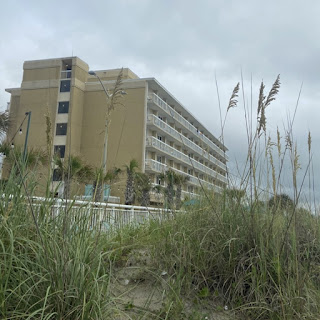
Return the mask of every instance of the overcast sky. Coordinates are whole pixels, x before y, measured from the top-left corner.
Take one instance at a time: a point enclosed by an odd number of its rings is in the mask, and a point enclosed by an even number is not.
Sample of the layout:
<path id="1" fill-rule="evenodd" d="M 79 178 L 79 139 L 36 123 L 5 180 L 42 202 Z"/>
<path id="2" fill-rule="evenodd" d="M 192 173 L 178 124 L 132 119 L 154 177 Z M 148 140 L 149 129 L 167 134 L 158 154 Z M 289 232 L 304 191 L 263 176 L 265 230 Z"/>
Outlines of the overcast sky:
<path id="1" fill-rule="evenodd" d="M 0 106 L 4 109 L 10 97 L 4 88 L 21 86 L 22 68 L 24 60 L 33 60 L 76 55 L 89 64 L 91 69 L 101 69 L 128 67 L 141 77 L 154 77 L 218 137 L 221 131 L 215 76 L 218 82 L 222 112 L 224 116 L 232 90 L 243 74 L 245 102 L 251 104 L 251 77 L 252 81 L 253 110 L 256 110 L 259 85 L 263 79 L 267 92 L 279 73 L 281 77 L 281 87 L 277 99 L 267 110 L 267 129 L 273 137 L 278 126 L 282 133 L 288 115 L 293 116 L 300 88 L 303 82 L 302 90 L 294 125 L 294 132 L 302 166 L 300 177 L 304 174 L 307 163 L 307 136 L 310 129 L 312 137 L 315 179 L 319 174 L 320 125 L 319 91 L 320 85 L 320 1 L 274 0 L 265 1 L 253 0 L 234 1 L 146 0 L 84 0 L 72 1 L 2 0 L 0 16 L 2 26 L 0 48 Z M 234 174 L 235 163 L 243 164 L 245 160 L 246 140 L 246 130 L 244 116 L 244 106 L 241 90 L 237 109 L 229 111 L 225 129 L 225 143 L 229 149 L 230 166 Z"/>

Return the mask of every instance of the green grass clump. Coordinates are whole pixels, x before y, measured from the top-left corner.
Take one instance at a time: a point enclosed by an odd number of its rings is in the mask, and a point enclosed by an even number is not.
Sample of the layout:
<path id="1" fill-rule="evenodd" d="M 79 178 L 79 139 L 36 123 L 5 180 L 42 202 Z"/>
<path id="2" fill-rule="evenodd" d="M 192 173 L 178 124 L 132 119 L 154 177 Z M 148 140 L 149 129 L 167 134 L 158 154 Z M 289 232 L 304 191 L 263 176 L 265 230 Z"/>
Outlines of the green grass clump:
<path id="1" fill-rule="evenodd" d="M 6 183 L 6 189 L 2 190 L 2 194 L 11 194 L 11 197 L 4 198 L 0 205 L 1 214 L 0 235 L 0 319 L 104 319 L 111 310 L 111 301 L 108 293 L 110 268 L 107 257 L 102 247 L 104 242 L 100 234 L 95 231 L 88 231 L 87 222 L 79 217 L 75 224 L 74 216 L 69 209 L 55 217 L 50 213 L 53 200 L 49 198 L 46 203 L 42 203 L 35 214 L 37 223 L 34 223 L 30 207 L 21 193 L 20 187 L 14 179 Z"/>
<path id="2" fill-rule="evenodd" d="M 289 122 L 281 146 L 281 135 L 277 128 L 277 142 L 266 135 L 266 109 L 275 98 L 280 88 L 280 80 L 278 76 L 268 95 L 264 95 L 264 83 L 260 87 L 256 126 L 248 121 L 253 118 L 245 105 L 248 140 L 247 162 L 239 182 L 240 189 L 226 189 L 219 195 L 203 190 L 204 196 L 200 203 L 176 212 L 165 221 L 152 221 L 148 224 L 127 226 L 119 230 L 110 229 L 106 235 L 96 226 L 90 226 L 91 218 L 90 212 L 85 216 L 72 204 L 56 215 L 51 212 L 54 200 L 49 197 L 37 207 L 31 205 L 29 196 L 37 185 L 23 170 L 25 163 L 13 169 L 9 181 L 0 186 L 1 201 L 0 206 L 0 319 L 11 319 L 194 319 L 216 318 L 217 313 L 225 312 L 227 317 L 236 315 L 237 319 L 283 320 L 306 319 L 314 320 L 319 319 L 320 309 L 320 222 L 318 216 L 299 206 L 304 179 L 309 175 L 309 187 L 311 191 L 311 135 L 308 136 L 309 164 L 301 185 L 298 185 L 299 157 L 292 133 L 293 121 Z M 124 290 L 119 296 L 112 296 L 113 281 L 121 268 L 129 272 L 120 279 L 135 286 L 148 281 L 153 292 L 146 292 L 146 303 L 142 306 L 135 305 Z M 293 199 L 282 192 L 283 174 L 288 160 L 291 167 L 292 190 Z M 152 294 L 161 290 L 161 309 L 149 310 Z M 236 106 L 239 89 L 239 83 L 234 89 L 227 111 Z M 138 282 L 127 279 L 130 271 L 140 269 L 146 273 L 136 272 Z M 128 264 L 130 258 L 133 265 Z"/>
<path id="3" fill-rule="evenodd" d="M 175 285 L 179 290 L 179 296 L 186 296 L 195 291 L 199 297 L 214 297 L 219 292 L 220 301 L 248 319 L 318 319 L 320 312 L 320 236 L 319 219 L 305 210 L 297 210 L 298 228 L 291 226 L 287 232 L 289 215 L 280 210 L 274 218 L 269 210 L 262 210 L 257 207 L 253 212 L 254 220 L 253 224 L 243 217 L 245 213 L 249 217 L 249 210 L 243 206 L 234 206 L 226 204 L 226 198 L 219 198 L 212 201 L 210 206 L 190 210 L 185 214 L 178 215 L 176 219 L 170 221 L 161 227 L 155 228 L 151 231 L 154 247 L 154 252 L 156 259 L 175 279 Z"/>

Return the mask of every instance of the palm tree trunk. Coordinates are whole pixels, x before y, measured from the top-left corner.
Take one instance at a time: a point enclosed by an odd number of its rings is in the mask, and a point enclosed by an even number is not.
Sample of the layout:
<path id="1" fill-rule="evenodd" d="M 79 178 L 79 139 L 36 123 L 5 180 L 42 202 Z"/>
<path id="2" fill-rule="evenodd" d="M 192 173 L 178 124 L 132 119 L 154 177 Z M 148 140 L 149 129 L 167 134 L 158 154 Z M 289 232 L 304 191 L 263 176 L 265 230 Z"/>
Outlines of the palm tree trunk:
<path id="1" fill-rule="evenodd" d="M 141 206 L 146 206 L 146 207 L 150 205 L 150 194 L 149 190 L 143 190 L 141 202 Z"/>
<path id="2" fill-rule="evenodd" d="M 180 185 L 177 185 L 176 196 L 176 208 L 178 211 L 181 207 L 181 197 L 182 189 L 182 185 L 178 184 Z"/>
<path id="3" fill-rule="evenodd" d="M 126 189 L 125 196 L 125 204 L 128 205 L 133 205 L 135 200 L 134 183 L 134 178 L 132 173 L 128 173 Z"/>
<path id="4" fill-rule="evenodd" d="M 99 202 L 103 201 L 103 187 L 102 183 L 100 183 L 96 181 L 94 181 L 93 186 L 93 192 L 94 200 L 95 202 Z"/>
<path id="5" fill-rule="evenodd" d="M 173 184 L 170 182 L 169 181 L 167 188 L 167 200 L 168 208 L 171 209 L 173 208 L 174 200 L 174 191 Z"/>
<path id="6" fill-rule="evenodd" d="M 71 180 L 66 178 L 64 181 L 64 198 L 67 199 L 70 197 L 71 181 Z"/>

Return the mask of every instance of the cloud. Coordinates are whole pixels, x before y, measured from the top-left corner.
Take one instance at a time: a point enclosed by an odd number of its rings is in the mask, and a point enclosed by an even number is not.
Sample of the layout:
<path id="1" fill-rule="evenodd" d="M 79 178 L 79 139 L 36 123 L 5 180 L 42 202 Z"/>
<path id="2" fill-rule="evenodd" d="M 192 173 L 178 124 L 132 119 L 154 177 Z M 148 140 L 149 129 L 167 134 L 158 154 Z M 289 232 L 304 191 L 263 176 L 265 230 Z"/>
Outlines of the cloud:
<path id="1" fill-rule="evenodd" d="M 318 17 L 320 3 L 315 0 L 304 2 L 284 0 L 263 2 L 258 0 L 234 1 L 214 1 L 206 0 L 196 3 L 190 0 L 163 0 L 73 1 L 58 0 L 53 3 L 37 0 L 29 1 L 15 0 L 2 5 L 0 16 L 2 24 L 0 50 L 0 106 L 5 106 L 10 96 L 3 91 L 8 87 L 21 86 L 23 61 L 37 59 L 76 55 L 88 63 L 92 69 L 103 69 L 127 66 L 142 77 L 155 77 L 205 125 L 216 135 L 220 135 L 220 115 L 215 78 L 218 82 L 221 112 L 224 116 L 233 87 L 243 78 L 244 94 L 240 93 L 238 108 L 230 111 L 225 128 L 225 141 L 228 147 L 231 163 L 243 163 L 246 156 L 244 151 L 247 143 L 244 110 L 244 105 L 251 107 L 251 86 L 252 90 L 252 109 L 256 109 L 259 86 L 262 79 L 269 89 L 277 75 L 281 74 L 281 88 L 277 99 L 267 111 L 268 129 L 273 135 L 277 127 L 282 129 L 288 115 L 293 116 L 300 87 L 303 81 L 303 86 L 294 126 L 298 144 L 303 153 L 308 130 L 313 134 L 315 170 L 317 176 L 320 172 L 318 167 L 320 143 L 319 114 L 320 65 L 318 61 L 320 48 L 320 21 Z"/>

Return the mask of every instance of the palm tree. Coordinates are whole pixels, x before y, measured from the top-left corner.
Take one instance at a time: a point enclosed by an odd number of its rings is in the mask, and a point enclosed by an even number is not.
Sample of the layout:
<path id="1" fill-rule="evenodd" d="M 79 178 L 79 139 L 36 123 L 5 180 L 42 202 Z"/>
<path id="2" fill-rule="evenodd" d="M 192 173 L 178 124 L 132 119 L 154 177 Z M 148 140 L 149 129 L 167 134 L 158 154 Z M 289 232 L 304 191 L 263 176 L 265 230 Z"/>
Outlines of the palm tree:
<path id="1" fill-rule="evenodd" d="M 284 209 L 293 208 L 294 206 L 294 201 L 288 195 L 283 193 L 283 194 L 272 196 L 274 197 L 271 197 L 268 203 L 270 208 L 271 207 L 272 207 L 283 210 Z"/>
<path id="2" fill-rule="evenodd" d="M 170 169 L 160 175 L 160 179 L 165 181 L 167 185 L 166 189 L 165 190 L 165 194 L 168 208 L 172 209 L 174 204 L 174 193 L 175 195 L 174 189 L 175 179 L 176 175 L 174 171 Z"/>
<path id="3" fill-rule="evenodd" d="M 139 200 L 141 206 L 146 206 L 146 207 L 150 205 L 150 192 L 152 188 L 151 180 L 150 179 L 149 175 L 148 175 L 144 173 L 136 173 L 135 182 L 136 188 L 136 192 L 138 196 L 138 202 Z"/>
<path id="4" fill-rule="evenodd" d="M 115 167 L 113 168 L 108 170 L 104 177 L 103 174 L 103 168 L 99 168 L 95 170 L 94 175 L 93 189 L 94 201 L 97 202 L 103 200 L 103 186 L 106 182 L 110 185 L 115 181 L 117 180 L 119 176 L 122 171 L 120 168 Z"/>
<path id="5" fill-rule="evenodd" d="M 8 170 L 16 176 L 21 172 L 26 172 L 26 169 L 34 170 L 37 165 L 47 165 L 49 157 L 46 152 L 41 149 L 37 149 L 35 148 L 28 150 L 25 160 L 23 157 L 23 153 L 22 149 L 18 146 L 13 149 L 11 147 L 8 143 L 4 143 L 0 145 L 0 151 L 6 158 L 6 162 L 8 166 Z"/>
<path id="6" fill-rule="evenodd" d="M 80 157 L 76 156 L 70 155 L 67 161 L 60 158 L 54 158 L 54 162 L 57 167 L 55 170 L 57 176 L 61 178 L 62 181 L 64 181 L 64 196 L 67 200 L 68 196 L 69 198 L 71 185 L 72 180 L 76 180 L 81 183 L 85 182 L 91 179 L 93 174 L 92 169 L 89 165 L 84 164 Z"/>
<path id="7" fill-rule="evenodd" d="M 134 159 L 132 159 L 129 164 L 129 166 L 126 166 L 127 178 L 126 188 L 125 193 L 125 204 L 128 205 L 133 205 L 135 200 L 135 186 L 134 184 L 135 180 L 136 170 L 138 167 L 138 162 Z"/>
<path id="8" fill-rule="evenodd" d="M 181 200 L 182 188 L 190 179 L 190 177 L 186 175 L 175 174 L 175 183 L 177 188 L 176 189 L 176 208 L 178 211 L 181 207 Z"/>
<path id="9" fill-rule="evenodd" d="M 153 186 L 152 191 L 155 193 L 157 202 L 163 202 L 163 187 L 161 185 L 157 184 L 158 185 Z"/>

